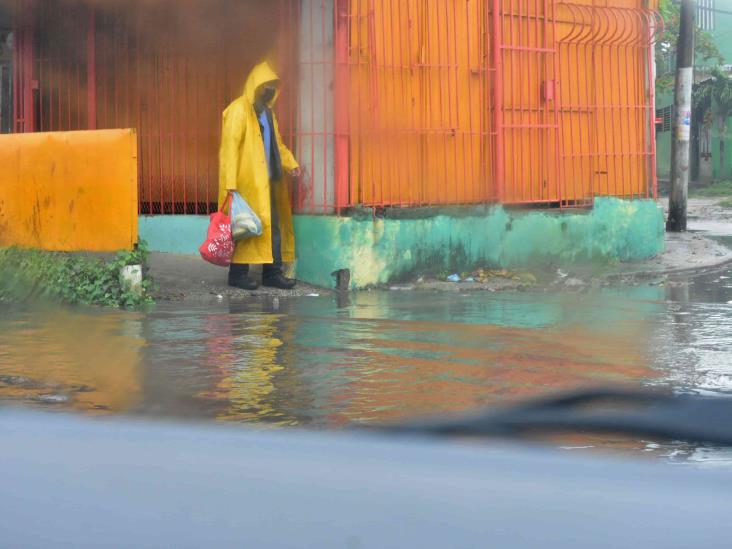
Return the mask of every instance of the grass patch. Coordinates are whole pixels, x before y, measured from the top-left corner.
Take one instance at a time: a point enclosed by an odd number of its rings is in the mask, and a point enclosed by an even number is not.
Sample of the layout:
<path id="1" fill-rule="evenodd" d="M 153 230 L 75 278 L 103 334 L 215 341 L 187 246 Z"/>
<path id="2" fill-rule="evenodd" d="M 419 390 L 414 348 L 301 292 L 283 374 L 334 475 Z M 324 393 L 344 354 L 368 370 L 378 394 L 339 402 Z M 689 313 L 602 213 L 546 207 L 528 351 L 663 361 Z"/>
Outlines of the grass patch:
<path id="1" fill-rule="evenodd" d="M 708 198 L 732 196 L 732 180 L 728 181 L 725 181 L 714 183 L 708 186 L 694 189 L 691 191 L 690 196 L 695 197 L 706 197 Z"/>
<path id="2" fill-rule="evenodd" d="M 14 248 L 0 249 L 0 301 L 21 302 L 40 299 L 73 304 L 95 305 L 119 308 L 137 308 L 154 302 L 151 295 L 153 287 L 151 279 L 143 280 L 142 293 L 135 292 L 120 281 L 120 270 L 127 265 L 145 265 L 148 253 L 146 248 L 142 242 L 136 251 L 128 252 L 119 252 L 112 261 L 71 254 Z"/>
<path id="3" fill-rule="evenodd" d="M 732 208 L 732 198 L 730 198 L 720 202 L 719 205 L 725 208 Z"/>

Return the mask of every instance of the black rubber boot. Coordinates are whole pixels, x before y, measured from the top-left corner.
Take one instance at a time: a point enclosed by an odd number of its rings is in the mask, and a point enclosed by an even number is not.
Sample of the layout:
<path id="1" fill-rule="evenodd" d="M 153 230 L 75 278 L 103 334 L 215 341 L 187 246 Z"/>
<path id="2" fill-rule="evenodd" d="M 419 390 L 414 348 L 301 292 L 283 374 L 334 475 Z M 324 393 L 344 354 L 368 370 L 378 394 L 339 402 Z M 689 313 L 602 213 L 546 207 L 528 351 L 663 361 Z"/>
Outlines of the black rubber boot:
<path id="1" fill-rule="evenodd" d="M 229 286 L 251 291 L 258 289 L 258 283 L 253 279 L 248 276 L 248 265 L 244 265 L 232 264 L 230 267 L 228 277 L 228 282 Z"/>
<path id="2" fill-rule="evenodd" d="M 285 277 L 282 273 L 277 273 L 267 276 L 263 277 L 262 284 L 267 287 L 272 287 L 286 290 L 291 289 L 295 287 L 297 283 L 296 279 L 289 278 Z"/>

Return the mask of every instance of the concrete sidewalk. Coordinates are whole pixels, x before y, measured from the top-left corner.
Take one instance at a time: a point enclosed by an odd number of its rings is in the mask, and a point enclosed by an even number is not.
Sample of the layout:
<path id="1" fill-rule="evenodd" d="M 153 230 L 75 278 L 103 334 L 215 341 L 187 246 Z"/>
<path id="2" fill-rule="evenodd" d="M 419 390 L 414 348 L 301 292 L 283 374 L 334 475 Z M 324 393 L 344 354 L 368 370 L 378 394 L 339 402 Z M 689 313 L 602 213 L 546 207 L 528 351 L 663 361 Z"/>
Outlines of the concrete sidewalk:
<path id="1" fill-rule="evenodd" d="M 660 275 L 709 270 L 720 267 L 732 261 L 732 249 L 710 236 L 692 232 L 685 233 L 671 233 L 667 235 L 666 250 L 661 256 L 649 260 L 638 262 L 623 263 L 608 269 L 603 277 L 612 279 L 617 278 L 648 277 Z"/>
<path id="2" fill-rule="evenodd" d="M 650 260 L 607 266 L 579 265 L 560 268 L 558 272 L 566 272 L 559 281 L 568 284 L 585 285 L 590 279 L 607 281 L 658 277 L 670 274 L 714 269 L 732 261 L 732 250 L 720 242 L 704 235 L 690 232 L 668 235 L 666 252 L 658 257 Z M 206 300 L 227 297 L 264 296 L 298 296 L 331 294 L 334 290 L 318 288 L 300 282 L 293 291 L 261 287 L 254 291 L 245 291 L 227 286 L 227 269 L 211 265 L 194 256 L 157 253 L 151 253 L 149 260 L 150 273 L 159 287 L 155 297 L 159 300 L 172 301 L 185 299 Z M 509 278 L 492 280 L 486 283 L 470 282 L 455 283 L 428 279 L 390 285 L 385 288 L 395 290 L 472 291 L 486 290 L 491 291 L 511 290 L 526 287 L 526 283 Z M 551 282 L 537 277 L 545 284 L 555 285 Z M 259 269 L 252 268 L 252 274 L 257 276 Z"/>
<path id="3" fill-rule="evenodd" d="M 537 276 L 540 285 L 552 286 L 572 284 L 583 285 L 591 280 L 608 281 L 658 277 L 675 273 L 714 269 L 732 261 L 732 249 L 719 241 L 718 237 L 732 237 L 732 210 L 722 208 L 718 204 L 721 199 L 690 199 L 689 204 L 689 233 L 667 233 L 666 250 L 660 257 L 644 261 L 624 263 L 616 265 L 575 265 L 563 267 L 557 272 L 562 273 L 557 280 L 548 281 L 546 276 Z M 208 264 L 197 256 L 151 253 L 149 261 L 150 273 L 159 287 L 156 296 L 158 300 L 178 300 L 185 299 L 204 300 L 229 297 L 264 296 L 293 296 L 320 295 L 332 293 L 333 289 L 319 288 L 301 283 L 293 290 L 281 290 L 261 287 L 255 291 L 238 290 L 227 285 L 227 269 Z M 475 290 L 500 291 L 526 287 L 526 283 L 512 279 L 499 279 L 484 283 L 456 283 L 426 279 L 420 279 L 405 283 L 390 285 L 384 289 L 404 290 L 460 291 Z M 259 275 L 259 269 L 253 266 L 252 275 Z"/>
<path id="4" fill-rule="evenodd" d="M 623 280 L 647 278 L 709 270 L 722 267 L 732 261 L 732 210 L 719 205 L 723 198 L 690 198 L 687 207 L 689 233 L 666 233 L 666 249 L 663 254 L 653 259 L 637 262 L 622 263 L 595 274 L 598 278 L 609 280 Z M 658 202 L 663 206 L 666 217 L 668 213 L 668 198 L 662 198 Z"/>
<path id="5" fill-rule="evenodd" d="M 221 297 L 271 296 L 303 296 L 311 294 L 322 294 L 328 291 L 300 283 L 292 290 L 283 290 L 261 287 L 254 291 L 247 291 L 229 287 L 227 283 L 227 277 L 228 269 L 212 265 L 204 261 L 199 256 L 156 253 L 151 253 L 148 262 L 150 273 L 158 287 L 155 296 L 157 300 L 168 301 L 175 301 L 184 299 L 203 300 L 217 299 Z M 261 268 L 252 267 L 252 276 L 261 277 Z"/>

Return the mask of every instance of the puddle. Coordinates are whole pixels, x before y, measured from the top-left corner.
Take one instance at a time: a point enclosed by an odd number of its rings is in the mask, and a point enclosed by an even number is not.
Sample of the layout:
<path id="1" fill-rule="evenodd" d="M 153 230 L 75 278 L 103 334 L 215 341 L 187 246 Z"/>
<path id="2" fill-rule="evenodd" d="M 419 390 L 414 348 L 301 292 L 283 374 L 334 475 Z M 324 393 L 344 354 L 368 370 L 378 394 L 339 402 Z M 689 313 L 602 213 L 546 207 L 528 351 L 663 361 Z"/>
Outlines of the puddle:
<path id="1" fill-rule="evenodd" d="M 120 414 L 332 428 L 358 421 L 391 421 L 423 414 L 466 411 L 565 389 L 616 383 L 651 386 L 670 385 L 678 391 L 725 395 L 732 394 L 732 269 L 657 285 L 588 289 L 578 293 L 521 292 L 456 294 L 397 292 L 356 293 L 350 296 L 265 299 L 245 302 L 217 301 L 210 305 L 163 304 L 149 314 L 65 308 L 45 309 L 0 305 L 0 401 L 47 410 L 71 410 L 89 414 Z M 607 438 L 556 443 L 574 452 L 618 449 L 640 455 L 647 453 L 674 462 L 732 463 L 729 453 Z"/>

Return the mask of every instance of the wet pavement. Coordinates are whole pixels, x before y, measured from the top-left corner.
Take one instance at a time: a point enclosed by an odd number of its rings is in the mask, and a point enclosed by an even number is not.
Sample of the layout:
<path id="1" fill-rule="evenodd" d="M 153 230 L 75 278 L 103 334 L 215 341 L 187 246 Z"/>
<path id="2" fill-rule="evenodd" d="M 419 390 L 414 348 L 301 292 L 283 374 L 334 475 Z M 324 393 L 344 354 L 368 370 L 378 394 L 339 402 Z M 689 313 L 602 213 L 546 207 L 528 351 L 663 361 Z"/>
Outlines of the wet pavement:
<path id="1" fill-rule="evenodd" d="M 121 414 L 333 429 L 354 422 L 390 421 L 419 415 L 459 412 L 571 388 L 613 384 L 671 387 L 680 392 L 732 395 L 732 266 L 716 272 L 608 287 L 500 292 L 370 292 L 312 297 L 264 297 L 257 299 L 164 303 L 148 313 L 0 304 L 0 401 L 29 407 L 94 414 Z M 598 437 L 564 437 L 552 443 L 567 450 L 614 450 L 658 456 L 675 462 L 732 465 L 732 452 L 608 436 Z"/>

